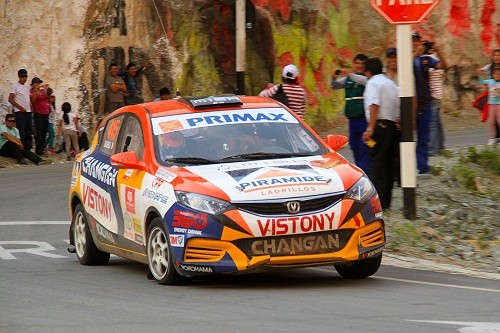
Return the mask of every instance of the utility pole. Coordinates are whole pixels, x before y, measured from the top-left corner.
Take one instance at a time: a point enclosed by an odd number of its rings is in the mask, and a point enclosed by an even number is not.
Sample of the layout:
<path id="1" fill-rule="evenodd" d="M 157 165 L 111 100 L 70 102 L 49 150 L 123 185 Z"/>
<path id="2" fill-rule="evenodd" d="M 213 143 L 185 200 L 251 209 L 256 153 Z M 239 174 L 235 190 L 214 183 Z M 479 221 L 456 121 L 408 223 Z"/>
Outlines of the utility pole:
<path id="1" fill-rule="evenodd" d="M 246 58 L 246 0 L 235 0 L 236 4 L 235 8 L 236 14 L 235 24 L 236 28 L 236 55 L 236 65 L 237 95 L 245 95 L 245 80 Z"/>

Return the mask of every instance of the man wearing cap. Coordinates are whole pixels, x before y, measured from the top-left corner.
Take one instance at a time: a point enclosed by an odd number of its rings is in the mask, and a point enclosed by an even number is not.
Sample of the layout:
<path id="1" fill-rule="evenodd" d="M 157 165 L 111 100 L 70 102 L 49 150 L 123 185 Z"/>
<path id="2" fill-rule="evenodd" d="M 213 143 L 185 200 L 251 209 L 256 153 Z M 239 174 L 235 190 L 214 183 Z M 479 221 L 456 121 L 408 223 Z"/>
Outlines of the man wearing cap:
<path id="1" fill-rule="evenodd" d="M 259 96 L 264 97 L 274 98 L 280 87 L 280 85 L 282 89 L 287 98 L 287 106 L 293 111 L 301 118 L 304 119 L 305 114 L 306 94 L 304 88 L 298 84 L 297 78 L 299 73 L 297 68 L 294 64 L 290 64 L 283 67 L 282 74 L 283 84 L 269 84 L 264 90 L 259 93 Z"/>
<path id="2" fill-rule="evenodd" d="M 50 108 L 46 88 L 42 85 L 43 81 L 39 77 L 34 77 L 31 81 L 31 85 L 32 87 L 30 93 L 31 103 L 33 112 L 35 129 L 35 154 L 40 156 L 45 155 L 45 141 L 48 133 Z"/>
<path id="3" fill-rule="evenodd" d="M 431 103 L 432 99 L 429 83 L 429 68 L 441 69 L 442 67 L 440 60 L 424 55 L 425 48 L 421 41 L 421 35 L 417 32 L 413 32 L 412 36 L 413 52 L 413 63 L 415 80 L 416 96 L 416 108 L 417 144 L 416 150 L 417 166 L 420 174 L 425 174 L 429 173 L 428 157 L 429 157 L 428 147 L 430 139 L 430 123 L 432 111 Z M 443 58 L 436 49 L 439 59 Z"/>
<path id="4" fill-rule="evenodd" d="M 8 98 L 9 102 L 13 107 L 14 115 L 16 120 L 16 124 L 24 149 L 30 151 L 33 144 L 33 138 L 32 115 L 30 101 L 30 87 L 26 85 L 28 74 L 25 68 L 18 71 L 18 81 L 13 84 Z"/>
<path id="5" fill-rule="evenodd" d="M 330 82 L 331 89 L 339 89 L 344 88 L 346 102 L 344 112 L 349 121 L 349 144 L 352 151 L 356 165 L 360 167 L 368 175 L 370 171 L 370 158 L 368 148 L 362 139 L 362 135 L 367 126 L 363 102 L 363 96 L 367 79 L 364 74 L 365 62 L 368 57 L 364 54 L 358 54 L 354 57 L 353 64 L 354 73 L 349 73 L 345 70 L 337 70 L 332 76 Z"/>
<path id="6" fill-rule="evenodd" d="M 397 49 L 393 47 L 391 47 L 386 50 L 386 65 L 385 72 L 386 76 L 393 80 L 397 85 Z"/>

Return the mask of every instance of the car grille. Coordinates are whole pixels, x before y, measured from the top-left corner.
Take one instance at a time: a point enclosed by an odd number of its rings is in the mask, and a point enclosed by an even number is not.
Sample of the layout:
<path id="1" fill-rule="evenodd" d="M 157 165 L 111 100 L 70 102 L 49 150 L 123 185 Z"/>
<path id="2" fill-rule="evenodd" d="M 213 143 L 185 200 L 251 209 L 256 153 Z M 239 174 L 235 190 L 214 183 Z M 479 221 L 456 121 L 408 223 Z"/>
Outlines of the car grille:
<path id="1" fill-rule="evenodd" d="M 384 243 L 385 239 L 384 235 L 384 231 L 380 228 L 379 228 L 375 230 L 374 230 L 369 233 L 365 234 L 360 237 L 360 244 L 364 247 L 366 248 Z"/>
<path id="2" fill-rule="evenodd" d="M 187 246 L 184 257 L 184 262 L 210 262 L 219 261 L 223 257 L 226 252 L 224 249 L 220 249 L 207 247 Z"/>
<path id="3" fill-rule="evenodd" d="M 290 214 L 287 209 L 287 202 L 296 201 L 300 203 L 300 213 L 307 213 L 324 210 L 340 201 L 343 197 L 345 193 L 338 193 L 338 194 L 302 200 L 296 199 L 288 199 L 285 201 L 278 201 L 280 202 L 272 201 L 246 202 L 233 203 L 237 208 L 249 212 L 260 215 L 288 215 Z"/>

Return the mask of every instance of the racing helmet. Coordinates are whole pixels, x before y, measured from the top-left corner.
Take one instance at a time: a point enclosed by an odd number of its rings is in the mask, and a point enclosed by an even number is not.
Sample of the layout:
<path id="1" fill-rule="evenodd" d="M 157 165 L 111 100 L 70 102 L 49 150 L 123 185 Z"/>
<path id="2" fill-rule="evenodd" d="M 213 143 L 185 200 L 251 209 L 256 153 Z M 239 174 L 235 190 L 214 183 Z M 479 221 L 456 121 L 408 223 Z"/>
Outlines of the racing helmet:
<path id="1" fill-rule="evenodd" d="M 185 141 L 184 136 L 180 131 L 173 131 L 175 132 L 171 132 L 163 133 L 161 136 L 161 140 L 164 146 L 172 148 L 176 148 L 181 147 L 183 146 Z"/>

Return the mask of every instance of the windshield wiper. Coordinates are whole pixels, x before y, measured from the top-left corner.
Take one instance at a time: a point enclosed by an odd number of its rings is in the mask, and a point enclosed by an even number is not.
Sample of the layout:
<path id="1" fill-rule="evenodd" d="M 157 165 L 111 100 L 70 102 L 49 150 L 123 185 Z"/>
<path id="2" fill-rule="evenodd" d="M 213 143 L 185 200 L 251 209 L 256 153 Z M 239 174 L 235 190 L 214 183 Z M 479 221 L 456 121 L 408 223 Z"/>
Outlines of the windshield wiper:
<path id="1" fill-rule="evenodd" d="M 167 158 L 166 157 L 165 162 L 174 163 L 193 164 L 213 164 L 218 162 L 211 160 L 203 158 L 195 157 L 174 157 L 172 158 Z"/>
<path id="2" fill-rule="evenodd" d="M 287 158 L 307 156 L 313 156 L 316 154 L 310 153 L 272 153 L 254 152 L 256 153 L 240 154 L 226 157 L 221 159 L 222 161 L 233 160 L 256 159 L 279 158 Z"/>

